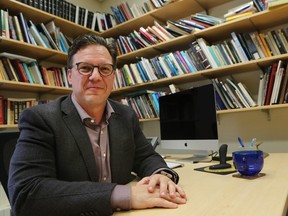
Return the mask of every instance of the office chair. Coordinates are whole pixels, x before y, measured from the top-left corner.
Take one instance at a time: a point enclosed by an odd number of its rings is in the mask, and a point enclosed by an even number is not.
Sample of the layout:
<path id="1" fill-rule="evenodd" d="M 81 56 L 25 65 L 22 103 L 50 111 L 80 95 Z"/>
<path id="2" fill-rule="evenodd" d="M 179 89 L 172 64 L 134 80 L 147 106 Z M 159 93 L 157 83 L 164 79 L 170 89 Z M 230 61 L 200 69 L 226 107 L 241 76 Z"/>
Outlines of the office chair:
<path id="1" fill-rule="evenodd" d="M 9 132 L 7 133 L 3 132 L 5 133 L 0 133 L 0 178 L 1 184 L 8 198 L 8 188 L 7 190 L 8 175 L 10 160 L 14 151 L 17 141 L 17 140 L 19 136 L 19 132 Z"/>

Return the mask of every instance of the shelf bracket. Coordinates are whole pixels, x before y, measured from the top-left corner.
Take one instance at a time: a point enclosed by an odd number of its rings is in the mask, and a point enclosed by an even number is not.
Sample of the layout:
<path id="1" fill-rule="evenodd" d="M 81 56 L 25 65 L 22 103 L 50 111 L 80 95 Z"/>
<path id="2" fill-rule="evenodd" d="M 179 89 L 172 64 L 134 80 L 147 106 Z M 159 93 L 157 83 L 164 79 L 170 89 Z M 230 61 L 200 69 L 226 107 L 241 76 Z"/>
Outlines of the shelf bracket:
<path id="1" fill-rule="evenodd" d="M 270 109 L 264 109 L 260 111 L 266 113 L 267 116 L 267 120 L 270 121 L 271 121 L 271 114 Z"/>

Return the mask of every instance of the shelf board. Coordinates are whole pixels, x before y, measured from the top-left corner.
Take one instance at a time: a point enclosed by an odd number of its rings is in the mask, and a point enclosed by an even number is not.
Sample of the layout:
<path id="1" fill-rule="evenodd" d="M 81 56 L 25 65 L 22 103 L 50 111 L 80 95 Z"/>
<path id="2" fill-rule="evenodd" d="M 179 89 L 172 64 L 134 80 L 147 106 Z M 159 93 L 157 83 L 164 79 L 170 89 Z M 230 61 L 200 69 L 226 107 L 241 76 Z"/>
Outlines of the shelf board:
<path id="1" fill-rule="evenodd" d="M 15 91 L 20 92 L 18 91 L 31 92 L 37 92 L 41 94 L 42 93 L 57 94 L 61 95 L 64 94 L 68 94 L 72 92 L 72 89 L 68 88 L 52 86 L 43 85 L 27 83 L 12 81 L 0 81 L 0 88 L 3 90 Z"/>
<path id="2" fill-rule="evenodd" d="M 223 110 L 219 110 L 217 111 L 217 115 L 227 114 L 232 113 L 247 112 L 258 111 L 268 111 L 276 109 L 286 109 L 288 108 L 288 104 L 275 104 L 273 105 L 259 106 L 247 108 L 235 109 Z"/>
<path id="3" fill-rule="evenodd" d="M 44 61 L 48 61 L 53 62 L 57 64 L 65 65 L 67 60 L 67 54 L 60 51 L 45 48 L 40 46 L 36 46 L 28 43 L 18 41 L 18 40 L 11 39 L 0 37 L 0 51 L 3 52 L 7 52 L 16 54 L 36 59 L 39 62 Z"/>

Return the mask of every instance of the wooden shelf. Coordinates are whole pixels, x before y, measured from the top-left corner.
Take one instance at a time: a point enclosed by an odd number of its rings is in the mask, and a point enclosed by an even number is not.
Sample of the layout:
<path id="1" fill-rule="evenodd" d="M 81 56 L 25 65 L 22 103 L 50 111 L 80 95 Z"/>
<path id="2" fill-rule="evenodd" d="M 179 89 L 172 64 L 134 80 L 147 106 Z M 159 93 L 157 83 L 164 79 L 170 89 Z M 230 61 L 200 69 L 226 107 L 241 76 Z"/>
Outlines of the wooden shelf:
<path id="1" fill-rule="evenodd" d="M 169 78 L 158 79 L 158 80 L 152 82 L 148 82 L 144 83 L 113 90 L 111 95 L 112 97 L 117 96 L 123 95 L 137 91 L 144 90 L 144 89 L 155 90 L 171 84 L 176 84 L 174 85 L 204 80 L 235 74 L 244 73 L 250 71 L 258 70 L 262 68 L 266 67 L 272 63 L 270 62 L 276 62 L 281 59 L 286 61 L 288 58 L 288 54 L 281 54 L 283 55 L 274 56 L 262 59 L 247 61 L 249 62 L 244 62 L 232 65 L 230 65 L 219 68 L 204 70 L 196 72 L 181 75 Z M 233 73 L 230 72 L 233 71 Z"/>
<path id="2" fill-rule="evenodd" d="M 26 83 L 13 81 L 0 81 L 0 86 L 1 90 L 6 90 L 20 92 L 18 91 L 31 92 L 36 92 L 40 94 L 46 93 L 53 94 L 53 95 L 56 94 L 62 95 L 63 94 L 68 94 L 72 92 L 73 91 L 69 88 L 60 87 L 43 85 Z"/>
<path id="3" fill-rule="evenodd" d="M 32 44 L 20 42 L 21 41 L 6 38 L 0 37 L 0 52 L 7 52 L 11 53 L 25 56 L 36 59 L 38 62 L 45 61 L 54 62 L 52 63 L 58 64 L 65 65 L 67 61 L 67 54 L 57 50 L 49 49 L 39 46 L 34 45 Z"/>
<path id="4" fill-rule="evenodd" d="M 272 11 L 265 11 L 256 13 L 248 17 L 245 17 L 218 25 L 202 30 L 196 31 L 188 35 L 182 36 L 166 42 L 164 42 L 125 54 L 118 56 L 119 67 L 130 62 L 135 62 L 137 57 L 142 56 L 140 57 L 150 58 L 154 57 L 162 53 L 171 52 L 178 50 L 188 49 L 191 42 L 197 38 L 203 38 L 209 42 L 214 43 L 231 37 L 231 32 L 246 32 L 259 31 L 264 30 L 273 26 L 278 25 L 285 24 L 288 17 L 288 13 L 285 12 L 288 10 L 288 5 L 275 9 Z M 221 32 L 221 34 L 215 34 L 215 32 Z M 269 22 L 266 21 L 269 20 Z M 127 35 L 127 29 L 126 32 Z"/>

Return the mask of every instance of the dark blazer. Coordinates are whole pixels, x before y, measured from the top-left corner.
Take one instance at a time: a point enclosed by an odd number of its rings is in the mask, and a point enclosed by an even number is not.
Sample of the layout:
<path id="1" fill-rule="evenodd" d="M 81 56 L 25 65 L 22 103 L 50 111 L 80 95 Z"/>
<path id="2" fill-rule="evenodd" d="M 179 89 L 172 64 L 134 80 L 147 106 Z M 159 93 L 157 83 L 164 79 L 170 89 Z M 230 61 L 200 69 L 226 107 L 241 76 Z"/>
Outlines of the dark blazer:
<path id="1" fill-rule="evenodd" d="M 163 167 L 168 168 L 161 156 L 154 151 L 151 145 L 147 141 L 141 130 L 138 119 L 134 111 L 129 107 L 110 100 L 114 112 L 109 120 L 109 131 L 112 183 L 105 184 L 97 183 L 98 175 L 91 145 L 85 128 L 71 100 L 71 96 L 64 96 L 50 103 L 36 106 L 22 111 L 19 123 L 20 135 L 10 165 L 8 189 L 13 215 L 30 216 L 38 216 L 111 215 L 113 211 L 110 201 L 111 194 L 116 184 L 127 184 L 132 180 L 130 172 L 135 172 L 140 178 L 151 174 L 156 170 Z"/>

